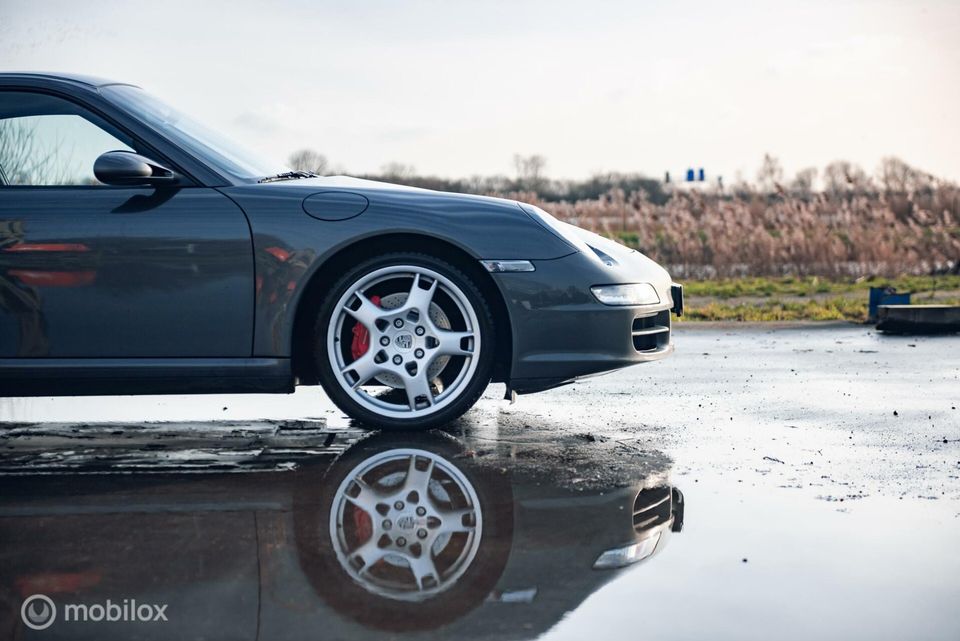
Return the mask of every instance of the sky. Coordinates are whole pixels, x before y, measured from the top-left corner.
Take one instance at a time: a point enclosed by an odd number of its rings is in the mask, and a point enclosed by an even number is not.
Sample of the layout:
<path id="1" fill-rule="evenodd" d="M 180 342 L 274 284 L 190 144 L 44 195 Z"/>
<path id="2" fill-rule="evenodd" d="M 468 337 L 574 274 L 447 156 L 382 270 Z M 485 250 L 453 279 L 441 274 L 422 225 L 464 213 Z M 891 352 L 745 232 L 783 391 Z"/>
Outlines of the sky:
<path id="1" fill-rule="evenodd" d="M 375 173 L 390 162 L 412 165 L 418 173 L 450 177 L 514 173 L 513 154 L 546 156 L 546 174 L 554 178 L 583 178 L 602 171 L 637 172 L 655 177 L 703 166 L 708 178 L 753 179 L 765 152 L 779 158 L 788 176 L 800 169 L 846 158 L 874 172 L 884 156 L 897 156 L 934 175 L 960 180 L 960 1 L 694 2 L 670 1 L 405 1 L 327 2 L 312 0 L 150 3 L 0 0 L 0 70 L 66 71 L 101 76 L 136 84 L 254 149 L 281 161 L 303 146 L 324 153 L 336 168 L 352 174 Z"/>

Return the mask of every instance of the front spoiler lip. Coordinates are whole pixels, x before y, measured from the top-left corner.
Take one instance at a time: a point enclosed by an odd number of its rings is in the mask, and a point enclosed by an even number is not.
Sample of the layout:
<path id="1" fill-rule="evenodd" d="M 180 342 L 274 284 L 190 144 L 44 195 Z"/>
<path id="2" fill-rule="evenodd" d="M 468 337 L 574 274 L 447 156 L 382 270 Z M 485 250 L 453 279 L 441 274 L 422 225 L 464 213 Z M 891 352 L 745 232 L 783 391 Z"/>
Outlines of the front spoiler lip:
<path id="1" fill-rule="evenodd" d="M 611 364 L 610 368 L 595 372 L 566 377 L 518 378 L 512 378 L 507 382 L 508 396 L 510 391 L 520 394 L 526 394 L 540 392 L 576 382 L 576 381 L 610 374 L 630 366 L 648 362 L 653 362 L 665 358 L 673 353 L 675 348 L 672 342 L 656 351 L 645 353 L 639 353 L 629 361 L 618 364 Z M 527 362 L 536 362 L 536 358 L 532 358 Z"/>

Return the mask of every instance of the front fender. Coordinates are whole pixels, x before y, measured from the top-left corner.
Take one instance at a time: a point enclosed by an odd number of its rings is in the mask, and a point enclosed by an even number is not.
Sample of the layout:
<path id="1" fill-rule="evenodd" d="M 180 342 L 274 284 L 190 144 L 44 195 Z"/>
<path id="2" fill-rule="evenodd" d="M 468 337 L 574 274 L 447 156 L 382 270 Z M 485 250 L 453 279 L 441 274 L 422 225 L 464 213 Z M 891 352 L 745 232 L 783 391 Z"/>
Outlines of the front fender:
<path id="1" fill-rule="evenodd" d="M 569 245 L 536 223 L 512 201 L 423 190 L 343 189 L 366 197 L 370 203 L 362 213 L 346 220 L 319 220 L 306 212 L 302 204 L 312 193 L 333 191 L 337 188 L 308 184 L 298 186 L 296 182 L 228 187 L 221 190 L 243 209 L 250 224 L 255 262 L 255 307 L 256 321 L 253 345 L 253 356 L 291 357 L 294 319 L 308 283 L 330 258 L 353 244 L 387 234 L 412 234 L 439 239 L 457 247 L 475 259 L 511 259 L 548 260 L 576 253 Z"/>

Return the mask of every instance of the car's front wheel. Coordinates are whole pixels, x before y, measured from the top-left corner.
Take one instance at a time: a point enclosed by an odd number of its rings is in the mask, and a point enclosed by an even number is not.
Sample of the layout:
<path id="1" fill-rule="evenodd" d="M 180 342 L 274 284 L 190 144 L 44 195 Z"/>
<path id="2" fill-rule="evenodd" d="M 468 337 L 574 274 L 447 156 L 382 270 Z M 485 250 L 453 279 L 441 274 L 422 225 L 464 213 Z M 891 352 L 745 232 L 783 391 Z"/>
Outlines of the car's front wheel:
<path id="1" fill-rule="evenodd" d="M 441 425 L 460 416 L 476 402 L 489 382 L 493 364 L 494 328 L 489 305 L 472 279 L 454 265 L 435 257 L 416 253 L 396 253 L 370 259 L 356 266 L 338 280 L 320 309 L 315 332 L 315 354 L 321 382 L 331 399 L 348 415 L 367 424 L 388 429 L 425 429 Z"/>

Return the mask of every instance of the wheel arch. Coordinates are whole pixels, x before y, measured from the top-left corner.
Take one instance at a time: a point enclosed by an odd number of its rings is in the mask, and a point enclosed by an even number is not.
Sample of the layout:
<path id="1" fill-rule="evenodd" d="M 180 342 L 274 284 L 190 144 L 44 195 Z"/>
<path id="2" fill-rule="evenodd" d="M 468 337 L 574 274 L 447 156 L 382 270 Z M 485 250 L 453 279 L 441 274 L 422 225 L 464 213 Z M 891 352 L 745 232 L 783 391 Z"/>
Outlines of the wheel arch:
<path id="1" fill-rule="evenodd" d="M 493 382 L 508 381 L 512 361 L 513 339 L 509 314 L 502 294 L 492 277 L 468 251 L 446 240 L 414 233 L 389 233 L 361 239 L 340 249 L 325 259 L 309 278 L 297 303 L 293 321 L 291 355 L 293 372 L 301 384 L 318 384 L 316 365 L 313 359 L 313 328 L 323 297 L 338 274 L 350 266 L 371 257 L 400 250 L 426 254 L 451 263 L 472 278 L 490 305 L 496 331 L 496 340 L 494 357 Z"/>

